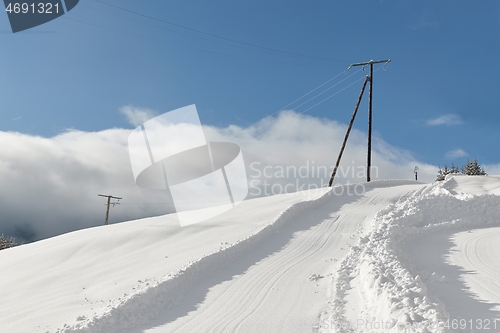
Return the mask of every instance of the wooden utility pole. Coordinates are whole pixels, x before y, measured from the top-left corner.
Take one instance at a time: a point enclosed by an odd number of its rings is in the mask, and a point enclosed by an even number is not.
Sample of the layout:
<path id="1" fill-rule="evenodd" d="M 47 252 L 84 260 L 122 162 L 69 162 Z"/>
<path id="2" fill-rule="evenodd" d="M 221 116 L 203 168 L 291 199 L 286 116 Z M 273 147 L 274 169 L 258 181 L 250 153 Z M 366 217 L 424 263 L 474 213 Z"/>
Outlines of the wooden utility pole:
<path id="1" fill-rule="evenodd" d="M 370 71 L 369 80 L 370 84 L 369 95 L 369 99 L 368 122 L 368 140 L 367 161 L 367 171 L 366 169 L 367 177 L 367 182 L 370 182 L 371 162 L 371 148 L 372 126 L 372 103 L 373 81 L 373 65 L 380 63 L 387 63 L 392 60 L 388 59 L 386 60 L 381 60 L 375 61 L 371 60 L 367 62 L 358 63 L 352 64 L 349 68 L 357 66 L 370 66 Z"/>
<path id="2" fill-rule="evenodd" d="M 109 213 L 110 204 L 110 200 L 111 198 L 118 199 L 118 200 L 123 199 L 119 197 L 115 197 L 110 195 L 104 195 L 100 194 L 97 196 L 106 197 L 107 197 L 107 209 L 105 219 L 105 225 L 108 225 Z"/>
<path id="3" fill-rule="evenodd" d="M 362 90 L 355 108 L 355 111 L 351 119 L 341 150 L 339 154 L 338 159 L 330 180 L 329 185 L 331 187 L 341 159 L 342 155 L 344 149 L 358 108 L 365 88 L 368 81 L 370 84 L 369 92 L 368 123 L 368 138 L 367 161 L 367 168 L 366 172 L 367 176 L 367 182 L 370 182 L 371 178 L 371 148 L 372 126 L 372 103 L 373 81 L 373 64 L 383 63 L 387 64 L 392 60 L 388 59 L 386 60 L 380 60 L 376 61 L 372 60 L 368 61 L 368 62 L 356 63 L 349 66 L 348 70 L 353 67 L 358 66 L 370 66 L 370 74 L 365 79 Z"/>
<path id="4" fill-rule="evenodd" d="M 365 79 L 359 96 L 352 116 L 345 136 L 336 164 L 329 182 L 329 187 L 331 187 L 335 176 L 337 172 L 343 154 L 352 126 L 358 110 L 367 83 L 369 79 L 368 75 Z"/>

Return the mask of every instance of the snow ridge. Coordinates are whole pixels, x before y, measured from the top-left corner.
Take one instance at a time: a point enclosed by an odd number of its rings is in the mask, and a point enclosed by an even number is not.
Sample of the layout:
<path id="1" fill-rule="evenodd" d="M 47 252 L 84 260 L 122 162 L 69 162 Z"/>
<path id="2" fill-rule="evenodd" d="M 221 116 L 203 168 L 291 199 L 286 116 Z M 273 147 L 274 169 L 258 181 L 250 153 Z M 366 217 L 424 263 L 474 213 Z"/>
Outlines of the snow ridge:
<path id="1" fill-rule="evenodd" d="M 428 279 L 438 279 L 445 281 L 446 277 L 412 275 L 408 268 L 409 264 L 401 249 L 404 242 L 415 236 L 439 230 L 457 228 L 466 230 L 471 227 L 500 225 L 500 195 L 474 195 L 456 192 L 449 189 L 454 181 L 451 177 L 444 182 L 434 184 L 403 196 L 394 204 L 379 212 L 374 219 L 372 230 L 359 240 L 358 245 L 351 248 L 349 255 L 344 259 L 338 272 L 334 292 L 331 320 L 337 323 L 338 332 L 371 332 L 375 328 L 387 332 L 448 332 L 443 323 L 451 317 L 444 305 L 436 296 L 429 293 L 425 284 Z M 358 291 L 361 295 L 363 307 L 360 311 L 365 326 L 356 325 L 346 317 L 346 296 L 350 288 Z"/>

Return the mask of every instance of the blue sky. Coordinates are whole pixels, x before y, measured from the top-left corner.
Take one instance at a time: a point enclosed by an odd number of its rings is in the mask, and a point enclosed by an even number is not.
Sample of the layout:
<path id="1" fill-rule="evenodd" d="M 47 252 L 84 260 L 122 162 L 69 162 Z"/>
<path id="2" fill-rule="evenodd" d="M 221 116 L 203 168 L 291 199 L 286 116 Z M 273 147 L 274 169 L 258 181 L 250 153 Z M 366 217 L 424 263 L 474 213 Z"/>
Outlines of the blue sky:
<path id="1" fill-rule="evenodd" d="M 0 15 L 1 67 L 0 130 L 52 137 L 70 128 L 86 131 L 97 131 L 116 127 L 133 128 L 118 110 L 126 105 L 152 109 L 159 113 L 196 103 L 202 123 L 222 127 L 232 124 L 246 127 L 275 112 L 343 71 L 353 62 L 391 58 L 392 62 L 385 68 L 376 72 L 374 80 L 374 132 L 391 145 L 410 151 L 420 161 L 436 165 L 454 162 L 462 164 L 469 158 L 477 157 L 481 163 L 491 164 L 500 163 L 498 152 L 500 117 L 498 110 L 498 67 L 495 61 L 500 58 L 500 1 L 332 1 L 320 0 L 298 1 L 212 1 L 104 0 L 109 4 L 142 14 L 134 14 L 94 0 L 82 0 L 74 10 L 60 18 L 25 32 L 11 34 L 6 14 Z M 310 116 L 348 122 L 363 81 L 339 91 L 368 73 L 352 69 L 322 88 L 327 88 L 354 73 L 352 77 L 295 111 L 300 113 L 332 94 L 336 95 L 306 112 Z M 355 124 L 356 128 L 366 132 L 366 98 Z M 146 17 L 148 16 L 183 26 L 189 30 Z"/>

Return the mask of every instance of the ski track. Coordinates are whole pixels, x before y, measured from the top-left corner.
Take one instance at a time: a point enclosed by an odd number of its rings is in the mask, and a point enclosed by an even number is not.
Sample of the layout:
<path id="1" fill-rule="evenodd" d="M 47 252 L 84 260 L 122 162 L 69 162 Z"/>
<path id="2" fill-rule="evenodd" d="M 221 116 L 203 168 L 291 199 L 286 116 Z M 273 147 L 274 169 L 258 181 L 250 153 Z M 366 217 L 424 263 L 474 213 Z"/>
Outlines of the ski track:
<path id="1" fill-rule="evenodd" d="M 420 236 L 409 241 L 404 248 L 411 259 L 411 270 L 416 274 L 420 274 L 429 290 L 428 297 L 443 303 L 449 315 L 443 320 L 443 324 L 466 322 L 464 329 L 448 330 L 461 333 L 472 332 L 500 332 L 500 287 L 497 281 L 500 273 L 498 268 L 500 252 L 497 247 L 491 244 L 498 244 L 500 236 L 500 228 L 473 229 L 468 231 L 460 231 L 455 228 L 455 230 L 444 230 L 425 237 L 427 242 L 424 247 Z M 488 321 L 492 323 L 489 329 L 480 329 L 481 324 Z M 497 319 L 495 330 L 493 324 Z M 496 248 L 496 252 L 491 250 Z"/>
<path id="2" fill-rule="evenodd" d="M 451 264 L 459 266 L 469 273 L 464 275 L 464 280 L 465 284 L 475 291 L 479 299 L 484 299 L 495 300 L 500 304 L 500 286 L 496 279 L 500 274 L 500 250 L 497 245 L 500 238 L 500 228 L 487 228 L 485 229 L 474 229 L 469 232 L 464 232 L 453 235 L 452 239 L 456 245 L 451 249 L 448 260 Z M 496 306 L 495 310 L 500 310 L 500 306 Z M 456 255 L 462 253 L 466 254 L 462 256 Z"/>
<path id="3" fill-rule="evenodd" d="M 460 263 L 457 259 L 453 262 L 459 264 L 467 269 L 471 268 L 482 274 L 477 274 L 473 279 L 481 286 L 483 290 L 488 292 L 497 299 L 500 299 L 500 285 L 494 282 L 495 278 L 500 276 L 500 269 L 498 269 L 499 265 L 500 251 L 491 252 L 491 249 L 498 249 L 498 246 L 494 246 L 490 244 L 498 243 L 498 239 L 500 238 L 500 228 L 494 228 L 486 230 L 475 230 L 474 235 L 466 240 L 464 244 L 458 244 L 457 251 L 466 253 L 465 261 Z M 483 283 L 487 281 L 489 283 Z"/>
<path id="4" fill-rule="evenodd" d="M 200 289 L 207 289 L 205 296 L 188 314 L 177 318 L 172 318 L 169 322 L 162 324 L 161 319 L 154 322 L 149 328 L 139 332 L 310 332 L 318 329 L 321 312 L 325 311 L 326 299 L 330 298 L 332 280 L 341 260 L 349 251 L 349 247 L 357 242 L 360 229 L 366 227 L 378 211 L 395 201 L 397 197 L 423 185 L 411 185 L 385 188 L 367 186 L 367 192 L 362 196 L 339 196 L 331 195 L 325 198 L 321 204 L 313 210 L 305 210 L 286 223 L 271 236 L 257 245 L 260 253 L 250 252 L 240 257 L 237 262 L 226 266 L 204 286 L 200 286 L 191 293 L 198 294 Z M 287 291 L 297 290 L 301 290 L 299 294 Z M 308 304 L 310 308 L 303 308 L 301 304 Z M 184 302 L 191 301 L 188 294 Z"/>

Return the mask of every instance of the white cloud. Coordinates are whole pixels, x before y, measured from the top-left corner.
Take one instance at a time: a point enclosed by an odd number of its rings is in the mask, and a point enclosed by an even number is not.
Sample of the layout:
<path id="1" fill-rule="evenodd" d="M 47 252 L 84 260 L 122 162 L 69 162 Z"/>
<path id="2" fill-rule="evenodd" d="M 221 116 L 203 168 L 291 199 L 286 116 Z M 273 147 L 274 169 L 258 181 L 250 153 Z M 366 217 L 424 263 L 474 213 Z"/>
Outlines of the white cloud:
<path id="1" fill-rule="evenodd" d="M 464 157 L 468 156 L 468 153 L 461 149 L 457 149 L 449 151 L 445 154 L 445 156 L 447 159 L 452 159 Z"/>
<path id="2" fill-rule="evenodd" d="M 427 120 L 426 124 L 429 126 L 438 126 L 442 125 L 451 126 L 458 125 L 463 123 L 462 119 L 459 115 L 453 114 L 446 114 L 448 115 L 444 115 L 437 118 Z"/>
<path id="3" fill-rule="evenodd" d="M 129 106 L 124 106 L 120 108 L 120 112 L 124 115 L 126 116 L 127 120 L 130 124 L 134 126 L 138 126 L 157 115 L 157 113 L 149 109 L 145 108 L 139 108 L 134 106 L 128 105 Z"/>
<path id="4" fill-rule="evenodd" d="M 310 177 L 296 180 L 293 176 L 266 180 L 272 184 L 288 184 L 298 182 L 299 186 L 312 183 L 322 185 L 327 184 L 336 161 L 345 133 L 347 126 L 331 120 L 315 118 L 287 111 L 279 114 L 277 118 L 266 119 L 263 123 L 268 125 L 262 128 L 262 124 L 257 124 L 246 129 L 233 126 L 223 129 L 208 127 L 204 130 L 210 141 L 228 141 L 238 143 L 242 148 L 247 166 L 252 162 L 260 162 L 260 171 L 266 166 L 272 167 L 274 171 L 279 171 L 279 167 L 293 167 L 297 170 L 301 167 L 310 171 Z M 418 165 L 420 169 L 420 179 L 431 182 L 435 179 L 437 167 L 416 161 L 409 152 L 392 146 L 378 138 L 373 138 L 373 144 L 374 150 L 372 156 L 372 179 L 412 179 L 414 167 Z M 337 174 L 336 182 L 340 183 L 365 181 L 366 152 L 366 133 L 353 129 L 342 159 L 341 168 Z M 248 168 L 250 180 L 259 178 L 263 182 L 265 177 L 257 177 L 259 172 Z M 320 176 L 316 175 L 321 166 Z"/>
<path id="5" fill-rule="evenodd" d="M 110 209 L 110 223 L 173 212 L 170 196 L 164 191 L 145 191 L 135 186 L 128 154 L 127 141 L 131 130 L 111 129 L 98 132 L 70 131 L 51 138 L 46 138 L 11 132 L 0 132 L 0 181 L 2 188 L 10 190 L 0 192 L 0 233 L 30 240 L 39 239 L 74 230 L 104 224 L 105 200 L 97 194 L 106 194 L 123 197 L 122 204 Z M 258 195 L 255 190 L 264 188 L 264 180 L 270 186 L 275 185 L 274 193 L 288 184 L 292 184 L 287 190 L 305 189 L 312 184 L 319 186 L 327 184 L 346 131 L 346 125 L 330 120 L 311 117 L 287 111 L 265 121 L 248 128 L 233 126 L 225 128 L 205 126 L 204 131 L 209 141 L 226 141 L 240 144 L 250 180 L 254 182 L 250 195 Z M 409 152 L 394 147 L 378 138 L 374 138 L 372 179 L 412 179 L 414 167 L 419 166 L 419 180 L 431 182 L 435 179 L 437 167 L 416 161 Z M 336 180 L 337 184 L 365 181 L 364 167 L 366 163 L 366 133 L 354 129 L 348 142 Z M 266 167 L 273 173 L 271 179 L 257 174 Z M 301 168 L 308 173 L 306 177 L 294 176 L 293 170 L 297 171 Z M 288 169 L 288 174 L 278 174 L 280 167 Z"/>
<path id="6" fill-rule="evenodd" d="M 500 177 L 500 164 L 485 164 L 487 165 L 482 165 L 484 168 L 485 172 L 489 175 L 499 175 Z"/>

